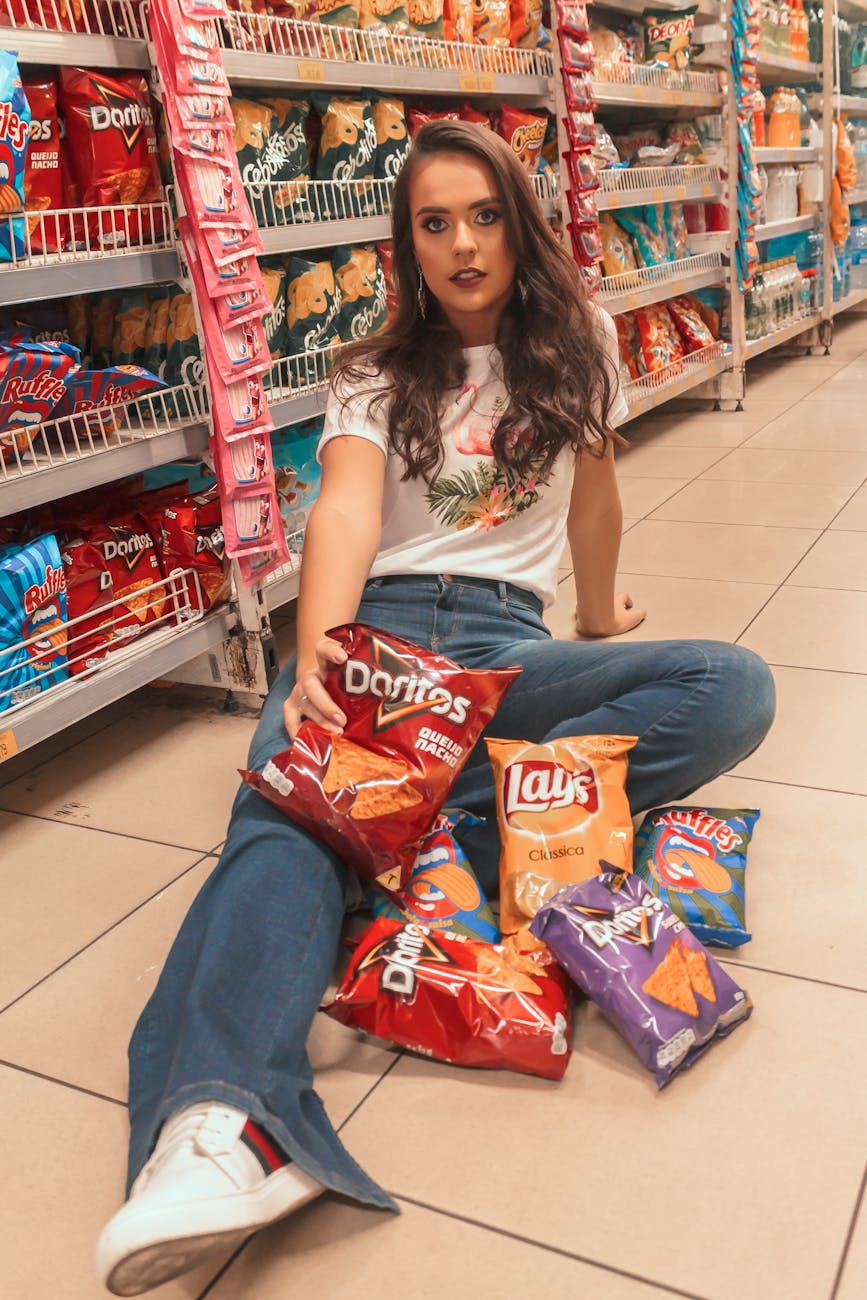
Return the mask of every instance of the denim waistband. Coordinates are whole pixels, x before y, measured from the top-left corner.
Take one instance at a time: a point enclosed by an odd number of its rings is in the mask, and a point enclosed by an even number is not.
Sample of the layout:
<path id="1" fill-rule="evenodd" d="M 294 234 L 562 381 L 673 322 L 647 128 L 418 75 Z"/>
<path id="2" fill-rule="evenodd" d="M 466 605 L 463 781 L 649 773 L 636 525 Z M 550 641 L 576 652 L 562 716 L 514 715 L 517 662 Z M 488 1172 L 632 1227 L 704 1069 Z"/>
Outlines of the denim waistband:
<path id="1" fill-rule="evenodd" d="M 537 595 L 525 588 L 497 580 L 482 577 L 446 574 L 401 574 L 378 577 L 369 580 L 367 587 L 419 584 L 434 586 L 446 584 L 474 587 L 492 591 L 503 600 L 511 600 L 530 605 L 541 614 L 543 609 L 543 603 Z"/>

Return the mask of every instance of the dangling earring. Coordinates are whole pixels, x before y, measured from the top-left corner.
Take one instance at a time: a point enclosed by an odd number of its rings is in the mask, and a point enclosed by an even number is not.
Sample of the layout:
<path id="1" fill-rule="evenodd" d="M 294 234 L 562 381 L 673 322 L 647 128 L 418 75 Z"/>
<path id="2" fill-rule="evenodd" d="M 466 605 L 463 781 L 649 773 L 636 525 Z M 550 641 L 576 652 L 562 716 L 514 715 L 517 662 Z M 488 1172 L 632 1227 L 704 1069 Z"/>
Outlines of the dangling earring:
<path id="1" fill-rule="evenodd" d="M 522 305 L 525 306 L 527 303 L 529 295 L 529 290 L 526 282 L 520 274 L 517 278 L 517 288 L 519 297 Z"/>
<path id="2" fill-rule="evenodd" d="M 426 306 L 426 285 L 420 267 L 417 267 L 418 273 L 418 289 L 417 294 L 419 310 L 421 317 L 425 320 L 427 315 Z"/>

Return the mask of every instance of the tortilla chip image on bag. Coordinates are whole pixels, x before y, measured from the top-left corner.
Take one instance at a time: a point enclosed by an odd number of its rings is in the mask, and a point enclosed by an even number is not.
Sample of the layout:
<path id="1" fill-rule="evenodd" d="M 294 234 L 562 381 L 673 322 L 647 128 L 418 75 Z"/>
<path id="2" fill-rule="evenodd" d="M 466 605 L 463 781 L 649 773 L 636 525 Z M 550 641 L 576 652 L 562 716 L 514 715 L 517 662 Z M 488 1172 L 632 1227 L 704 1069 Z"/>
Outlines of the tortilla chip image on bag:
<path id="1" fill-rule="evenodd" d="M 760 813 L 755 809 L 719 809 L 680 805 L 654 809 L 648 812 L 635 840 L 634 872 L 658 895 L 704 944 L 736 948 L 752 939 L 745 922 L 745 880 L 747 848 Z"/>
<path id="2" fill-rule="evenodd" d="M 598 1005 L 635 1050 L 646 1067 L 655 1071 L 657 1086 L 663 1087 L 679 1069 L 690 1066 L 704 1050 L 751 1014 L 753 1004 L 745 993 L 644 881 L 629 873 L 606 870 L 590 880 L 565 888 L 539 911 L 529 928 L 534 937 L 544 942 L 581 991 Z"/>
<path id="3" fill-rule="evenodd" d="M 566 977 L 547 952 L 525 954 L 412 922 L 408 923 L 379 918 L 362 935 L 332 1003 L 321 1008 L 334 1019 L 421 1054 L 458 1065 L 506 1069 L 559 1080 L 566 1071 L 571 1048 L 571 1009 Z"/>
<path id="4" fill-rule="evenodd" d="M 324 683 L 329 694 L 348 719 L 343 735 L 333 735 L 310 721 L 303 722 L 291 747 L 273 756 L 261 773 L 242 771 L 245 780 L 313 836 L 325 842 L 362 876 L 393 892 L 405 886 L 422 843 L 481 732 L 493 716 L 504 694 L 520 674 L 520 669 L 464 670 L 452 661 L 391 634 L 355 622 L 327 632 L 346 651 L 346 662 L 331 668 Z"/>
<path id="5" fill-rule="evenodd" d="M 540 744 L 490 738 L 486 742 L 495 777 L 501 849 L 500 868 L 500 925 L 504 934 L 514 933 L 535 916 L 540 906 L 566 885 L 596 875 L 603 859 L 624 870 L 631 870 L 633 828 L 625 787 L 628 751 L 638 742 L 636 737 L 586 736 Z"/>

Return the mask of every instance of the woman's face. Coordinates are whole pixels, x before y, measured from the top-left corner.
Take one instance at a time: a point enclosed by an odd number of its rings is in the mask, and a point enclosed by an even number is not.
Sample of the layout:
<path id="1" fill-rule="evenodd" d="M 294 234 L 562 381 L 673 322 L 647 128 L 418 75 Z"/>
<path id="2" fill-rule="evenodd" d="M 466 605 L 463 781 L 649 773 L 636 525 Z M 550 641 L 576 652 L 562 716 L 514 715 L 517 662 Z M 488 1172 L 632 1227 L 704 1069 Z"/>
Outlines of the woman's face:
<path id="1" fill-rule="evenodd" d="M 464 153 L 442 154 L 420 163 L 412 174 L 409 191 L 414 248 L 425 282 L 467 347 L 494 342 L 499 318 L 513 292 L 516 264 L 507 243 L 506 230 L 493 172 L 487 164 Z"/>

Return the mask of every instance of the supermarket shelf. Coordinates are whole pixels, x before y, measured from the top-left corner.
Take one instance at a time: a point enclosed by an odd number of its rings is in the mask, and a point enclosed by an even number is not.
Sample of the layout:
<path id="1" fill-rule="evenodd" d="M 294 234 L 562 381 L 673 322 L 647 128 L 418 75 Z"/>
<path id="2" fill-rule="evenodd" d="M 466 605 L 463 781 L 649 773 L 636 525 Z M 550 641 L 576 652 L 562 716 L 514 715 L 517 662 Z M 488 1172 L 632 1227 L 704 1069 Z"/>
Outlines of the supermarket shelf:
<path id="1" fill-rule="evenodd" d="M 269 395 L 269 407 L 276 428 L 297 423 L 323 413 L 325 409 L 328 390 L 324 387 L 298 393 Z"/>
<path id="2" fill-rule="evenodd" d="M 303 530 L 287 536 L 287 545 L 292 560 L 266 579 L 265 586 L 268 608 L 274 609 L 294 601 L 298 596 L 300 580 L 301 556 L 304 534 Z"/>
<path id="3" fill-rule="evenodd" d="M 150 66 L 145 38 L 144 17 L 138 6 L 126 0 L 76 0 L 75 19 L 78 32 L 56 30 L 62 8 L 52 0 L 27 0 L 26 6 L 3 4 L 3 42 L 5 47 L 16 50 L 19 63 L 148 70 Z"/>
<path id="4" fill-rule="evenodd" d="M 237 622 L 235 611 L 229 606 L 212 612 L 205 617 L 179 627 L 161 629 L 142 636 L 129 649 L 115 651 L 100 669 L 88 678 L 73 678 L 42 693 L 18 708 L 0 714 L 0 741 L 0 760 L 36 744 L 156 679 L 170 677 L 174 669 L 224 642 Z"/>
<path id="5" fill-rule="evenodd" d="M 629 406 L 628 420 L 632 419 L 688 391 L 729 368 L 731 363 L 731 346 L 721 342 L 717 342 L 679 361 L 672 364 L 662 370 L 627 385 L 623 392 Z"/>
<path id="6" fill-rule="evenodd" d="M 623 273 L 605 279 L 598 295 L 598 300 L 611 314 L 618 314 L 709 286 L 722 284 L 724 274 L 720 252 L 710 252 L 672 262 Z"/>
<path id="7" fill-rule="evenodd" d="M 809 82 L 821 80 L 822 65 L 766 52 L 760 51 L 756 66 L 760 81 L 771 83 Z"/>
<path id="8" fill-rule="evenodd" d="M 867 203 L 867 185 L 852 191 L 845 192 L 845 198 L 850 207 L 861 204 Z"/>
<path id="9" fill-rule="evenodd" d="M 754 158 L 757 165 L 789 164 L 802 164 L 818 162 L 819 158 L 819 150 L 815 148 L 783 148 L 755 147 L 754 152 Z"/>
<path id="10" fill-rule="evenodd" d="M 840 112 L 867 119 L 867 96 L 841 95 L 839 99 L 839 106 Z M 821 114 L 824 107 L 824 96 L 820 94 L 812 94 L 807 97 L 807 104 L 811 111 Z M 831 94 L 830 101 L 832 112 L 836 114 L 838 107 L 838 98 L 837 94 Z"/>
<path id="11" fill-rule="evenodd" d="M 850 310 L 867 300 L 867 287 L 854 290 L 845 297 L 832 303 L 831 310 L 832 317 L 836 316 L 845 311 Z"/>
<path id="12" fill-rule="evenodd" d="M 481 95 L 542 103 L 548 101 L 553 63 L 550 55 L 540 51 L 465 45 L 455 42 L 429 41 L 419 37 L 400 37 L 384 32 L 299 22 L 262 14 L 231 13 L 230 22 L 220 26 L 224 68 L 231 81 L 283 90 L 320 86 L 358 90 L 359 83 L 372 89 L 422 93 L 426 95 Z"/>
<path id="13" fill-rule="evenodd" d="M 815 229 L 819 221 L 819 213 L 815 213 L 759 225 L 755 229 L 755 238 L 758 243 L 765 242 L 772 239 Z"/>
<path id="14" fill-rule="evenodd" d="M 815 313 L 809 316 L 800 318 L 784 328 L 757 339 L 747 341 L 745 351 L 745 357 L 748 361 L 775 347 L 779 346 L 796 338 L 807 331 L 816 327 L 820 322 L 820 313 Z"/>
<path id="15" fill-rule="evenodd" d="M 681 72 L 635 64 L 622 64 L 608 69 L 606 79 L 594 79 L 592 83 L 593 93 L 599 106 L 655 107 L 664 106 L 687 106 L 721 108 L 723 100 L 715 73 L 699 72 Z"/>
<path id="16" fill-rule="evenodd" d="M 94 257 L 88 260 L 46 260 L 44 265 L 0 270 L 0 299 L 6 306 L 38 300 L 48 300 L 80 294 L 177 280 L 181 272 L 175 250 L 162 249 L 145 252 L 128 252 Z"/>
<path id="17" fill-rule="evenodd" d="M 723 185 L 719 168 L 705 165 L 649 168 L 605 169 L 599 173 L 601 188 L 597 195 L 597 208 L 604 210 L 663 202 L 709 200 L 720 199 L 723 193 Z"/>
<path id="18" fill-rule="evenodd" d="M 646 0 L 599 0 L 595 7 L 599 9 L 612 10 L 619 15 L 625 13 L 637 16 L 640 20 L 647 5 Z M 719 22 L 720 12 L 720 5 L 719 0 L 697 0 L 697 18 L 710 19 Z M 679 0 L 665 0 L 655 6 L 656 10 L 664 11 L 681 9 L 682 5 Z"/>

